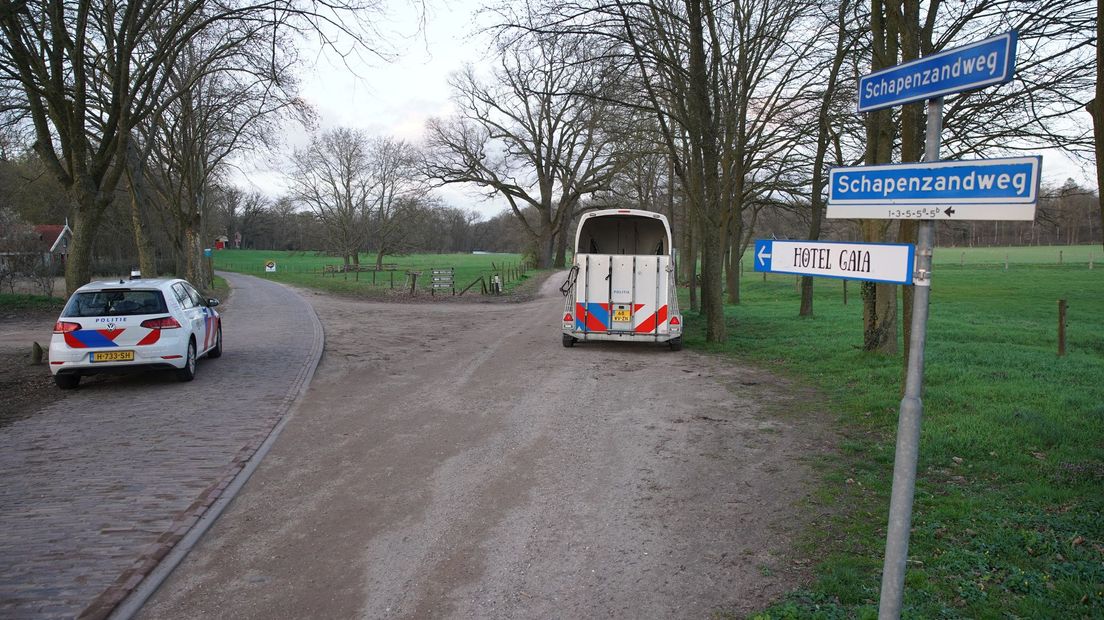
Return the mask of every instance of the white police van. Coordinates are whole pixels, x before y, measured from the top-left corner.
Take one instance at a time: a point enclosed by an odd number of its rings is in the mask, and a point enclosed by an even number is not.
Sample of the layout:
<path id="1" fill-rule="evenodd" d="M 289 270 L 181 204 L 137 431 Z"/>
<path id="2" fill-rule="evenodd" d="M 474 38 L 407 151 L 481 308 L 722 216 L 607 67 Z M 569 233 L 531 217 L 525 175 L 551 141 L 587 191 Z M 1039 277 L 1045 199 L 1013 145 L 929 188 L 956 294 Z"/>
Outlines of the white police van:
<path id="1" fill-rule="evenodd" d="M 659 213 L 633 209 L 612 209 L 586 213 L 581 218 L 576 235 L 574 263 L 561 291 L 567 297 L 562 326 L 563 345 L 568 348 L 580 341 L 621 341 L 667 343 L 674 351 L 682 348 L 682 317 L 679 312 L 676 290 L 675 264 L 672 258 L 671 231 L 667 219 Z"/>

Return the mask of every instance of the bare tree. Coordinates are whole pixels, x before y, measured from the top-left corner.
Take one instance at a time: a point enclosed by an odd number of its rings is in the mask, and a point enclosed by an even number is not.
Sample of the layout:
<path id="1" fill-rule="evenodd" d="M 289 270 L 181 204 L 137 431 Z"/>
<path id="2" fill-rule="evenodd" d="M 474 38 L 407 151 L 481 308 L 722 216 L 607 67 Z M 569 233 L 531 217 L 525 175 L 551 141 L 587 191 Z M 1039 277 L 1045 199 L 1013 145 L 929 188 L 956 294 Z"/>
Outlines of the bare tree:
<path id="1" fill-rule="evenodd" d="M 280 51 L 268 52 L 274 33 L 246 21 L 218 24 L 220 30 L 206 32 L 189 43 L 176 63 L 168 70 L 170 87 L 177 96 L 156 115 L 140 125 L 134 151 L 142 150 L 138 158 L 150 162 L 144 178 L 135 182 L 133 173 L 128 176 L 132 193 L 143 185 L 152 187 L 158 195 L 155 210 L 169 235 L 177 272 L 197 285 L 208 286 L 211 277 L 201 253 L 208 236 L 205 225 L 211 212 L 208 195 L 216 179 L 227 172 L 234 158 L 243 152 L 270 146 L 279 121 L 306 117 L 306 106 L 297 98 L 297 83 L 290 71 L 293 58 Z M 226 40 L 237 40 L 237 47 L 227 48 L 220 44 Z M 284 51 L 291 46 L 286 40 L 276 48 Z"/>
<path id="2" fill-rule="evenodd" d="M 824 72 L 818 75 L 823 81 L 822 89 L 813 89 L 812 94 L 817 103 L 814 123 L 815 147 L 812 161 L 809 203 L 810 210 L 809 239 L 815 240 L 820 238 L 825 204 L 825 191 L 827 187 L 827 163 L 843 164 L 842 147 L 832 149 L 842 125 L 841 117 L 850 116 L 849 111 L 840 111 L 845 106 L 850 107 L 850 95 L 853 91 L 853 81 L 847 79 L 845 59 L 852 52 L 857 42 L 857 34 L 852 24 L 853 0 L 839 0 L 834 7 L 834 17 L 830 12 L 833 7 L 825 7 L 825 18 L 831 20 L 834 37 L 831 53 L 823 62 Z M 800 316 L 813 316 L 813 277 L 805 276 L 801 281 Z"/>
<path id="3" fill-rule="evenodd" d="M 345 267 L 359 264 L 359 252 L 366 242 L 367 229 L 364 222 L 364 213 L 372 198 L 372 163 L 369 152 L 369 137 L 363 131 L 345 128 L 326 131 L 312 139 L 307 147 L 295 151 L 291 159 L 292 169 L 289 177 L 292 198 L 297 202 L 307 206 L 326 227 L 329 249 L 341 255 Z"/>
<path id="4" fill-rule="evenodd" d="M 433 119 L 428 126 L 427 174 L 440 183 L 470 183 L 505 198 L 529 235 L 540 267 L 552 266 L 555 241 L 580 208 L 584 196 L 605 190 L 616 164 L 602 122 L 606 106 L 598 98 L 586 96 L 617 81 L 607 64 L 590 59 L 582 37 L 553 35 L 533 36 L 531 47 L 505 46 L 499 50 L 499 65 L 488 84 L 479 78 L 471 67 L 451 81 L 461 114 L 449 120 Z"/>
<path id="5" fill-rule="evenodd" d="M 179 94 L 170 87 L 170 70 L 195 38 L 219 24 L 248 23 L 269 28 L 272 33 L 285 29 L 314 30 L 324 39 L 342 31 L 364 50 L 372 31 L 368 19 L 379 10 L 375 0 L 259 0 L 76 0 L 69 2 L 0 0 L 0 81 L 7 121 L 28 123 L 33 129 L 35 150 L 69 192 L 73 207 L 73 241 L 66 269 L 66 286 L 70 292 L 88 280 L 92 271 L 92 245 L 125 170 L 129 143 L 135 127 L 152 118 Z M 224 29 L 230 38 L 219 42 L 228 48 L 237 45 L 233 29 Z"/>
<path id="6" fill-rule="evenodd" d="M 420 167 L 422 157 L 418 150 L 406 141 L 388 137 L 369 139 L 366 155 L 368 159 L 367 177 L 368 195 L 363 207 L 367 244 L 376 252 L 376 268 L 382 267 L 384 256 L 402 249 L 414 230 L 419 210 L 429 206 L 426 201 L 427 189 Z"/>

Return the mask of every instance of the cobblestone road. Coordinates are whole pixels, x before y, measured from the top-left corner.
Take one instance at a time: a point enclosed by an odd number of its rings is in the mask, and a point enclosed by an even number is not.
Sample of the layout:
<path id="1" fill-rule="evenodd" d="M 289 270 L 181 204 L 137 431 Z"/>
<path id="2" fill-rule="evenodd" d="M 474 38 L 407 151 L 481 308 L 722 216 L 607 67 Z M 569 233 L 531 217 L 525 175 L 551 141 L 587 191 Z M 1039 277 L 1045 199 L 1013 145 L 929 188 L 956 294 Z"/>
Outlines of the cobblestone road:
<path id="1" fill-rule="evenodd" d="M 234 291 L 224 314 L 225 355 L 217 360 L 200 360 L 196 380 L 179 384 L 170 373 L 148 373 L 142 376 L 85 378 L 80 388 L 35 415 L 0 430 L 0 618 L 103 617 L 141 581 L 219 495 L 293 404 L 322 352 L 323 333 L 311 307 L 293 291 L 257 278 L 227 274 Z"/>

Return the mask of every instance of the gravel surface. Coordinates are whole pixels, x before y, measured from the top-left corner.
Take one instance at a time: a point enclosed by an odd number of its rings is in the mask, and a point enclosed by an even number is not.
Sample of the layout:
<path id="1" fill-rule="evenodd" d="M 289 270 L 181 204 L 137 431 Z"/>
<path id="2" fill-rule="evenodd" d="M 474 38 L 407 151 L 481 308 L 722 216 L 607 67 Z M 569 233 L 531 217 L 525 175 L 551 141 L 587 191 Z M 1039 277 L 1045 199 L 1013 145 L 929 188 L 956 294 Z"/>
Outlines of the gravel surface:
<path id="1" fill-rule="evenodd" d="M 32 416 L 45 406 L 61 397 L 60 391 L 56 389 L 46 363 L 52 328 L 60 312 L 51 310 L 18 310 L 0 315 L 0 395 L 0 429 L 19 420 Z M 32 366 L 32 345 L 36 342 L 45 349 L 43 363 Z"/>
<path id="2" fill-rule="evenodd" d="M 148 618 L 396 618 L 705 618 L 720 610 L 740 614 L 763 606 L 804 579 L 804 561 L 792 555 L 793 538 L 813 518 L 800 507 L 813 475 L 806 457 L 832 449 L 831 415 L 807 413 L 816 396 L 771 374 L 715 357 L 647 345 L 581 344 L 569 349 L 560 346 L 558 278 L 552 277 L 534 301 L 509 305 L 372 303 L 305 293 L 327 331 L 325 351 L 311 388 L 269 454 L 237 499 L 139 615 Z"/>

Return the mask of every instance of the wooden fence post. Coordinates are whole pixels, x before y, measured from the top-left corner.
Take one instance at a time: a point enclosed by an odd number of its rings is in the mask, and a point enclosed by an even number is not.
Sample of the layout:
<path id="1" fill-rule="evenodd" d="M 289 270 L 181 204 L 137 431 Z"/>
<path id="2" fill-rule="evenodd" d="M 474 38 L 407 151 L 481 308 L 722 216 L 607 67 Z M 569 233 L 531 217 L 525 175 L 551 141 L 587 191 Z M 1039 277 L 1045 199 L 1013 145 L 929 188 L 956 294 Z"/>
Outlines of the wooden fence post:
<path id="1" fill-rule="evenodd" d="M 1066 329 L 1067 301 L 1064 299 L 1058 299 L 1058 356 L 1065 356 L 1066 352 Z"/>

